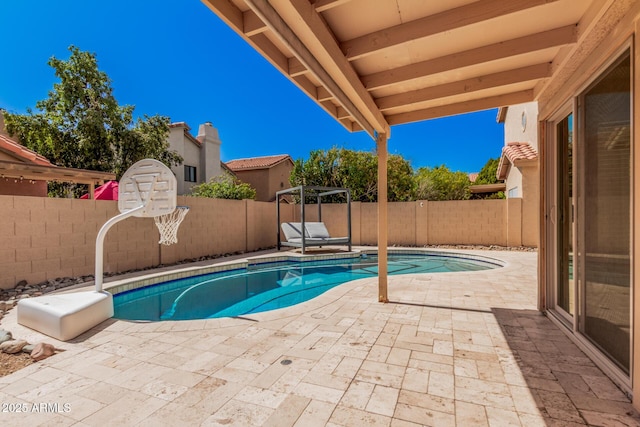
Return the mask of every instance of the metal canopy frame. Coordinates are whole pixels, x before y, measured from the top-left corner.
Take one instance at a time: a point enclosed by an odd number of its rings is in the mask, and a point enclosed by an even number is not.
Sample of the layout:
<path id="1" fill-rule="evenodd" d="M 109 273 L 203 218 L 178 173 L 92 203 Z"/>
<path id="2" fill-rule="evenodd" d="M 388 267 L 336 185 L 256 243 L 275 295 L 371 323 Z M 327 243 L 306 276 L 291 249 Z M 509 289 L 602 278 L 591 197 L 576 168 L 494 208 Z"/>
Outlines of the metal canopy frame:
<path id="1" fill-rule="evenodd" d="M 298 186 L 276 192 L 277 220 L 277 249 L 280 250 L 283 245 L 280 232 L 280 200 L 281 196 L 289 194 L 300 194 L 301 229 L 304 231 L 301 234 L 302 243 L 301 246 L 303 254 L 307 246 L 329 246 L 336 245 L 329 242 L 315 243 L 311 244 L 306 241 L 304 230 L 305 230 L 305 203 L 306 197 L 316 197 L 318 209 L 318 221 L 322 222 L 322 197 L 332 195 L 345 193 L 347 200 L 347 240 L 348 250 L 351 251 L 352 244 L 351 219 L 351 202 L 350 189 L 346 188 L 313 186 Z M 338 243 L 342 245 L 345 243 Z"/>

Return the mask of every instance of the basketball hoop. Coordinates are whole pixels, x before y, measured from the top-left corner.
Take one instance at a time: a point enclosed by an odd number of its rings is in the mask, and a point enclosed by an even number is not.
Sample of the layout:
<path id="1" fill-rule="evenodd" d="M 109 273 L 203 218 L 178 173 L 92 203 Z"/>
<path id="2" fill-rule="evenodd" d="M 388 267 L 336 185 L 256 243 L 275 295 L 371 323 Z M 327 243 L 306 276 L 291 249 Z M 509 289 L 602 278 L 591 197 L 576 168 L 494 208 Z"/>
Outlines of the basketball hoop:
<path id="1" fill-rule="evenodd" d="M 160 233 L 160 239 L 159 244 L 168 245 L 177 243 L 177 233 L 179 226 L 190 209 L 188 206 L 178 206 L 171 213 L 159 215 L 154 217 L 155 223 Z"/>

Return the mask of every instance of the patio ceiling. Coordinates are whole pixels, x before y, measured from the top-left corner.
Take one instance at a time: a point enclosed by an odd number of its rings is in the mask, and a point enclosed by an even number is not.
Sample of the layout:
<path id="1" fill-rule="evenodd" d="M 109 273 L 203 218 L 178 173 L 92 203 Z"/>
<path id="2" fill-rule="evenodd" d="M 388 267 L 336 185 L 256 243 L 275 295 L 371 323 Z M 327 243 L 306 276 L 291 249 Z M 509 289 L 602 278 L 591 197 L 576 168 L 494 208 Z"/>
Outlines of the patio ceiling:
<path id="1" fill-rule="evenodd" d="M 574 84 L 571 77 L 575 73 L 594 72 L 583 66 L 590 51 L 603 45 L 607 35 L 631 8 L 640 6 L 637 0 L 363 0 L 201 0 L 216 14 L 312 99 L 350 131 L 364 130 L 376 140 L 378 160 L 378 260 L 379 302 L 388 302 L 387 285 L 387 140 L 390 136 L 390 126 L 539 100 L 544 101 L 556 98 Z"/>
<path id="2" fill-rule="evenodd" d="M 533 101 L 546 89 L 551 77 L 560 72 L 606 10 L 614 4 L 614 0 L 458 0 L 436 1 L 400 0 L 201 0 L 214 12 L 312 99 L 350 131 L 366 130 L 372 137 L 377 133 L 389 134 L 391 125 L 406 123 Z"/>

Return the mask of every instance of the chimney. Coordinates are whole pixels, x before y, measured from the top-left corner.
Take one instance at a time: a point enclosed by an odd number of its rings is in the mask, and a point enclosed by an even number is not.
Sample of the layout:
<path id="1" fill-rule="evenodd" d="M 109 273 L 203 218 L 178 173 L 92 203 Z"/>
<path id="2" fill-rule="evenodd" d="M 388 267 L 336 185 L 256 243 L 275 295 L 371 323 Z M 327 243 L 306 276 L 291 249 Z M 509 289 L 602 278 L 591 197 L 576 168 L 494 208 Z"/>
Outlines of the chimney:
<path id="1" fill-rule="evenodd" d="M 220 162 L 220 151 L 221 141 L 219 137 L 217 129 L 213 126 L 211 122 L 207 122 L 200 125 L 197 138 L 201 145 L 200 167 L 204 172 L 204 181 L 207 182 L 212 178 L 218 176 L 222 173 Z"/>

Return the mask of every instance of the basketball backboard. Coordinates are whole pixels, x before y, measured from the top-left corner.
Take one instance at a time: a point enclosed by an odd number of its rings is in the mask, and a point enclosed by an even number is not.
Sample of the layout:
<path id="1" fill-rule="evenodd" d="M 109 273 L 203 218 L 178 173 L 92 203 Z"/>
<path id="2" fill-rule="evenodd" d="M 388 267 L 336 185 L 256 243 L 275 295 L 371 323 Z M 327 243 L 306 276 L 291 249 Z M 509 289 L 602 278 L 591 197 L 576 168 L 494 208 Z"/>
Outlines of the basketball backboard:
<path id="1" fill-rule="evenodd" d="M 122 214 L 144 204 L 145 208 L 135 213 L 135 217 L 151 217 L 171 213 L 176 207 L 177 182 L 173 172 L 165 165 L 156 159 L 144 159 L 137 162 L 128 169 L 122 177 L 119 183 L 118 202 L 118 208 Z"/>

